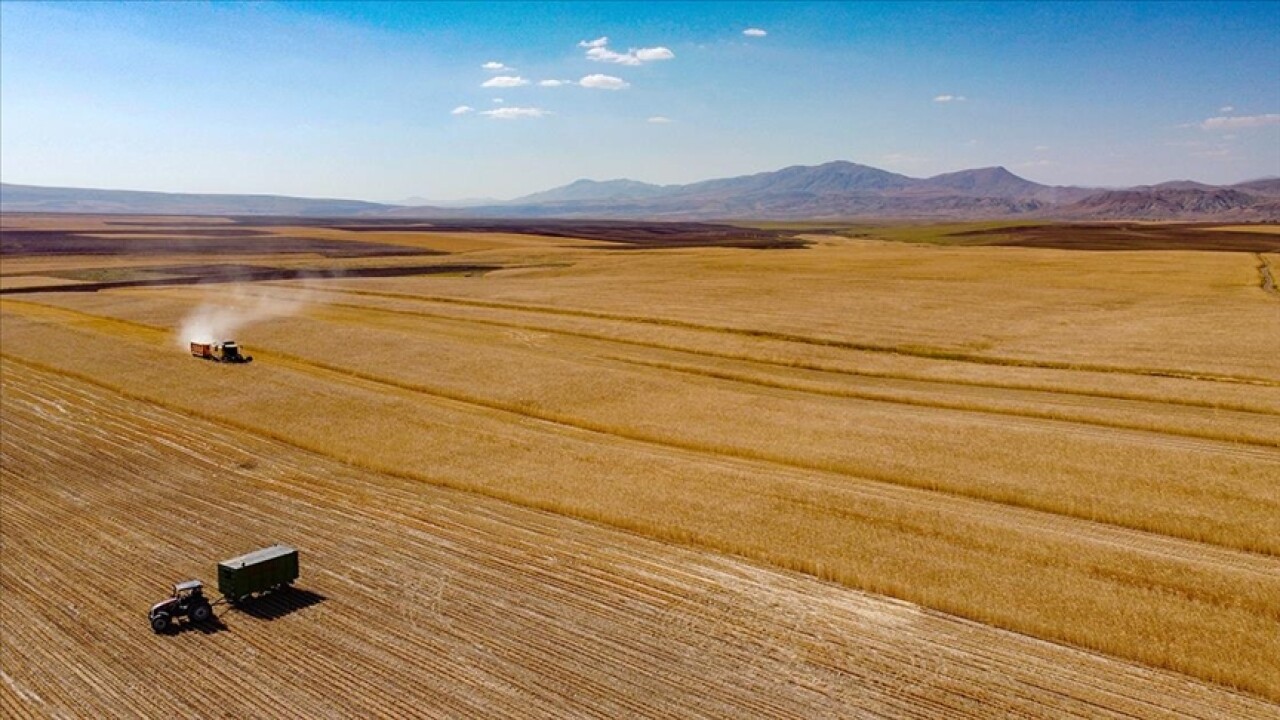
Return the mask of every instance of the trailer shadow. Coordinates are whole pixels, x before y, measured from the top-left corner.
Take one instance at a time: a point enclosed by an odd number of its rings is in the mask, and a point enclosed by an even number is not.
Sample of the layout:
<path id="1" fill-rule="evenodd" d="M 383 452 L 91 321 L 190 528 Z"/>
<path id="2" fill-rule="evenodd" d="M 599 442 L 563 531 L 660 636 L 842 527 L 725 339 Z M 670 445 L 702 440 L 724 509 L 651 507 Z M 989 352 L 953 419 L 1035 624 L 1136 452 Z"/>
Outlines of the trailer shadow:
<path id="1" fill-rule="evenodd" d="M 243 602 L 236 607 L 242 613 L 261 620 L 274 620 L 323 602 L 328 598 L 314 591 L 289 587 L 273 592 Z"/>

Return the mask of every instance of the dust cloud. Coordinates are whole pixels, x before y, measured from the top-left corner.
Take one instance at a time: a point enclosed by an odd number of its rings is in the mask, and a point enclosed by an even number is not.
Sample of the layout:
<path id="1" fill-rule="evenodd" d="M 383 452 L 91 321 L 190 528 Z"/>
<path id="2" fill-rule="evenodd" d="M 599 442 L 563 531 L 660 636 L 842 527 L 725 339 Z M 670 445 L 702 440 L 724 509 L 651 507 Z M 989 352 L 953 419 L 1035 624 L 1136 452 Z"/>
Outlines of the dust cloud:
<path id="1" fill-rule="evenodd" d="M 210 343 L 238 339 L 239 333 L 251 326 L 265 321 L 299 314 L 309 302 L 311 292 L 306 288 L 293 295 L 284 297 L 259 289 L 238 288 L 221 296 L 217 302 L 206 302 L 197 307 L 184 319 L 176 339 L 179 346 L 185 349 L 191 342 Z"/>

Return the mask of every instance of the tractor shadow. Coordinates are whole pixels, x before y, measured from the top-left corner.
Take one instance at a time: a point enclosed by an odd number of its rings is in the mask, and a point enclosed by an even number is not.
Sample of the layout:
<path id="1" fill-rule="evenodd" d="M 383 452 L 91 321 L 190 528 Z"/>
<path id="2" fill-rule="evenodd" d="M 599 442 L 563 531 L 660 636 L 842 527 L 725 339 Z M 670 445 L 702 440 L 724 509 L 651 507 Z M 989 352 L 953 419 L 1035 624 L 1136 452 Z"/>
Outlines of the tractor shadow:
<path id="1" fill-rule="evenodd" d="M 179 635 L 194 632 L 206 635 L 210 635 L 231 630 L 216 614 L 212 614 L 208 620 L 202 623 L 185 620 L 173 623 L 163 634 L 168 635 Z"/>
<path id="2" fill-rule="evenodd" d="M 262 620 L 274 620 L 326 601 L 326 596 L 309 590 L 293 588 L 285 588 L 243 602 L 235 607 L 241 613 Z"/>

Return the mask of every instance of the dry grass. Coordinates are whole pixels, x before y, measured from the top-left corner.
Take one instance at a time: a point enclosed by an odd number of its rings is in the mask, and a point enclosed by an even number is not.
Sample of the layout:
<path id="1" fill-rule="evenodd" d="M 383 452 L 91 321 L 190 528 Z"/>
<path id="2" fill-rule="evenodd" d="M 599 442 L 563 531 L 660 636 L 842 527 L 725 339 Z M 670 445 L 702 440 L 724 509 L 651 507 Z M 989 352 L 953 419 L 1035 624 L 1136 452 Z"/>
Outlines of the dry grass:
<path id="1" fill-rule="evenodd" d="M 932 719 L 997 715 L 1035 718 L 1263 716 L 1275 708 L 1266 702 L 1183 676 L 1043 642 L 808 578 L 391 476 L 369 473 L 248 433 L 120 396 L 111 390 L 10 362 L 5 365 L 0 474 L 6 561 L 0 568 L 0 619 L 6 630 L 0 709 L 7 716 L 359 716 L 522 717 L 681 716 L 813 718 L 866 715 Z M 175 577 L 208 577 L 214 560 L 259 544 L 267 536 L 302 548 L 301 593 L 265 600 L 244 613 L 220 608 L 220 625 L 166 637 L 151 636 L 139 614 Z"/>
<path id="2" fill-rule="evenodd" d="M 305 313 L 256 325 L 239 338 L 258 361 L 244 369 L 197 363 L 181 354 L 171 332 L 194 305 L 219 297 L 219 288 L 145 289 L 0 300 L 5 362 L 62 374 L 398 478 L 461 489 L 703 548 L 742 555 L 1003 627 L 1230 684 L 1280 701 L 1280 526 L 1280 496 L 1272 479 L 1280 473 L 1280 370 L 1263 329 L 1274 321 L 1278 301 L 1258 288 L 1255 255 L 1218 253 L 1093 254 L 1020 249 L 946 248 L 839 240 L 796 253 L 713 250 L 602 252 L 525 238 L 525 244 L 483 245 L 459 259 L 536 266 L 474 278 L 365 279 L 273 284 L 259 291 L 308 298 Z"/>

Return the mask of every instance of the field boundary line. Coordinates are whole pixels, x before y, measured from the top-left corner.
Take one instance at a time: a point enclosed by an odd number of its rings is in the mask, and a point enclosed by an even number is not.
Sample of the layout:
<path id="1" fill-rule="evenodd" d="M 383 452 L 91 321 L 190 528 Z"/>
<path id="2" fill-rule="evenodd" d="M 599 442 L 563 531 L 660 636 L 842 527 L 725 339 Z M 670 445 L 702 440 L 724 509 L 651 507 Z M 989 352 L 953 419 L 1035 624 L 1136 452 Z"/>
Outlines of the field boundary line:
<path id="1" fill-rule="evenodd" d="M 484 318 L 463 317 L 419 310 L 408 310 L 330 301 L 326 305 L 364 311 L 441 320 L 463 324 L 477 324 L 539 332 L 706 357 L 738 361 L 787 369 L 797 369 L 845 376 L 907 381 L 939 385 L 998 389 L 1139 402 L 1244 413 L 1280 418 L 1280 413 L 1231 403 L 1158 398 L 1132 393 L 1070 389 L 1052 385 L 1022 384 L 1006 384 L 960 379 L 949 380 L 904 373 L 857 370 L 808 361 L 785 361 L 760 358 L 744 354 L 692 348 L 653 341 L 645 341 L 590 332 Z M 311 290 L 322 293 L 382 297 L 393 296 L 398 294 L 332 288 Z M 292 287 L 271 283 L 258 283 L 288 289 Z M 388 298 L 414 300 L 416 296 Z M 1194 377 L 1176 379 L 1194 381 Z"/>
<path id="2" fill-rule="evenodd" d="M 432 295 L 418 295 L 373 291 L 360 291 L 375 296 L 469 306 L 627 322 L 777 340 L 807 345 L 984 365 L 1121 374 L 1151 377 L 1162 377 L 1234 384 L 1280 387 L 1280 380 L 1258 377 L 1156 368 L 1128 368 L 1090 363 L 1073 363 L 992 357 L 909 345 L 896 346 L 808 336 L 777 331 L 711 325 L 670 318 L 659 318 L 627 315 L 597 311 L 536 305 L 475 300 Z"/>
<path id="3" fill-rule="evenodd" d="M 839 389 L 821 389 L 796 383 L 752 377 L 746 374 L 671 363 L 613 356 L 602 356 L 615 361 L 644 367 L 738 383 L 821 396 L 862 400 L 889 404 L 938 409 L 958 412 L 1013 417 L 1126 430 L 1269 448 L 1280 448 L 1280 437 L 1271 441 L 1238 438 L 1212 433 L 1200 433 L 1188 430 L 1159 428 L 1103 419 L 1086 419 L 1071 417 L 1064 413 L 1031 410 L 1021 411 L 984 408 L 960 403 L 884 396 L 873 392 Z"/>

